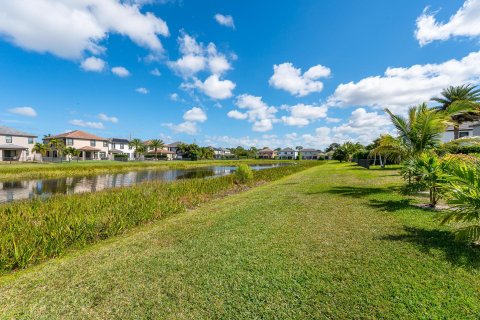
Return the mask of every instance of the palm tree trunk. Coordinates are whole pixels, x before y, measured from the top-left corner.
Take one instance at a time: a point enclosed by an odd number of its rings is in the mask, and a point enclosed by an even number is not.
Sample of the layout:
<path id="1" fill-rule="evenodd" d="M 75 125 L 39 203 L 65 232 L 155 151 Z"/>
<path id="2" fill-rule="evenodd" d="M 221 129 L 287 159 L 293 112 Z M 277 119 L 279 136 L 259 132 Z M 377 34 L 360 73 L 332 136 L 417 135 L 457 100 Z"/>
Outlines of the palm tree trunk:
<path id="1" fill-rule="evenodd" d="M 455 124 L 454 127 L 454 140 L 459 139 L 459 124 Z"/>

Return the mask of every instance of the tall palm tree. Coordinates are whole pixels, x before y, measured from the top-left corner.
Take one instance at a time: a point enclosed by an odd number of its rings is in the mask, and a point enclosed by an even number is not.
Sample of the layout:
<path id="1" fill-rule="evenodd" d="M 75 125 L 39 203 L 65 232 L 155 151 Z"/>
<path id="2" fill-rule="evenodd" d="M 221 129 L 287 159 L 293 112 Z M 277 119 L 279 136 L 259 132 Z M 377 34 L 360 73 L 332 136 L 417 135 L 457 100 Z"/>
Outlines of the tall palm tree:
<path id="1" fill-rule="evenodd" d="M 156 139 L 152 139 L 151 141 L 150 139 L 149 147 L 153 148 L 155 153 L 155 158 L 158 159 L 157 156 L 158 149 L 162 149 L 166 146 L 165 145 L 163 141 L 164 140 Z"/>
<path id="2" fill-rule="evenodd" d="M 424 103 L 409 108 L 407 117 L 393 114 L 389 109 L 385 109 L 391 120 L 399 135 L 399 138 L 408 150 L 408 152 L 412 157 L 420 154 L 426 150 L 432 149 L 438 146 L 441 142 L 441 136 L 450 122 L 451 114 L 447 111 L 438 111 L 434 109 L 431 109 Z"/>
<path id="3" fill-rule="evenodd" d="M 463 108 L 463 111 L 452 114 L 452 118 L 454 126 L 454 139 L 459 139 L 459 125 L 465 122 L 474 121 L 480 119 L 480 89 L 479 89 L 471 84 L 467 84 L 459 86 L 451 86 L 443 90 L 440 97 L 435 97 L 431 100 L 437 102 L 441 105 L 435 108 L 438 110 L 447 111 L 452 108 Z"/>
<path id="4" fill-rule="evenodd" d="M 135 138 L 131 140 L 130 139 L 129 146 L 132 147 L 135 151 L 135 155 L 138 160 L 139 151 L 143 150 L 144 146 L 143 142 L 141 139 Z"/>
<path id="5" fill-rule="evenodd" d="M 61 163 L 63 160 L 63 156 L 65 148 L 65 145 L 63 141 L 55 138 L 54 138 L 49 141 L 49 146 L 57 151 L 57 155 L 60 156 Z"/>
<path id="6" fill-rule="evenodd" d="M 50 148 L 46 144 L 37 142 L 32 149 L 32 153 L 37 153 L 41 155 L 40 162 L 43 162 L 43 158 L 46 154 L 47 152 Z"/>

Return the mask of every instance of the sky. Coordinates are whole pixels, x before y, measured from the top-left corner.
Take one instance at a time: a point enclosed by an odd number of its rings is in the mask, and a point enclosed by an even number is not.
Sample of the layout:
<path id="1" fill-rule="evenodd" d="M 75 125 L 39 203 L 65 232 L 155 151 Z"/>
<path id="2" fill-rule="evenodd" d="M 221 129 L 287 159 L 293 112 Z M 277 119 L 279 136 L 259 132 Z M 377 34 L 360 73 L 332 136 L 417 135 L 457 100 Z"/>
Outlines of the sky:
<path id="1" fill-rule="evenodd" d="M 33 133 L 39 136 L 80 129 L 105 137 L 162 139 L 166 142 L 181 141 L 214 146 L 303 147 L 324 148 L 333 142 L 357 141 L 366 145 L 383 133 L 394 133 L 383 108 L 402 114 L 411 106 L 429 100 L 447 86 L 480 82 L 480 0 L 413 0 L 395 1 L 373 0 L 297 0 L 256 1 L 244 0 L 217 1 L 211 0 L 1 0 L 0 5 L 0 124 Z"/>

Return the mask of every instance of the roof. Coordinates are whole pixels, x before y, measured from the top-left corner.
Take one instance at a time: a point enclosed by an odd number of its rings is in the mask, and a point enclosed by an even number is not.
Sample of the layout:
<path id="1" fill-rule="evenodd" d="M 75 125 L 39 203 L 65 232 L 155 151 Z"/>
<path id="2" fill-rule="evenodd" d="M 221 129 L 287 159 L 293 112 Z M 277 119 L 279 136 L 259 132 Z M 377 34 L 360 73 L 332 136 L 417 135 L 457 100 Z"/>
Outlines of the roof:
<path id="1" fill-rule="evenodd" d="M 85 146 L 85 147 L 80 148 L 77 150 L 86 151 L 101 151 L 100 149 L 93 147 L 89 146 Z"/>
<path id="2" fill-rule="evenodd" d="M 0 126 L 0 135 L 22 136 L 29 137 L 37 137 L 36 135 L 32 134 L 12 128 L 4 126 Z"/>
<path id="3" fill-rule="evenodd" d="M 109 138 L 109 141 L 113 143 L 117 143 L 128 144 L 129 142 L 129 140 L 128 139 L 120 138 Z"/>
<path id="4" fill-rule="evenodd" d="M 270 153 L 275 151 L 268 148 L 264 148 L 266 149 L 259 150 L 258 153 Z"/>
<path id="5" fill-rule="evenodd" d="M 25 147 L 13 144 L 1 144 L 0 147 L 0 149 L 12 149 L 16 150 L 20 149 L 24 150 L 22 149 L 27 149 L 29 148 L 25 148 Z"/>
<path id="6" fill-rule="evenodd" d="M 162 149 L 157 149 L 157 154 L 176 154 L 173 152 Z M 147 153 L 149 154 L 155 154 L 155 150 L 152 150 Z"/>
<path id="7" fill-rule="evenodd" d="M 178 147 L 179 144 L 183 144 L 183 142 L 179 141 L 175 142 L 165 145 L 168 147 L 174 147 L 174 148 Z"/>
<path id="8" fill-rule="evenodd" d="M 116 154 L 123 153 L 123 151 L 116 149 L 112 149 L 108 151 L 109 153 Z"/>
<path id="9" fill-rule="evenodd" d="M 312 149 L 303 149 L 299 150 L 299 152 L 317 152 L 320 150 Z"/>
<path id="10" fill-rule="evenodd" d="M 52 136 L 46 137 L 43 139 L 48 140 L 55 138 L 69 138 L 73 139 L 90 140 L 94 140 L 107 141 L 107 139 L 86 132 L 81 130 L 76 130 L 68 132 Z"/>
<path id="11" fill-rule="evenodd" d="M 279 151 L 284 152 L 285 152 L 298 151 L 291 148 L 287 148 L 289 147 L 285 148 Z"/>

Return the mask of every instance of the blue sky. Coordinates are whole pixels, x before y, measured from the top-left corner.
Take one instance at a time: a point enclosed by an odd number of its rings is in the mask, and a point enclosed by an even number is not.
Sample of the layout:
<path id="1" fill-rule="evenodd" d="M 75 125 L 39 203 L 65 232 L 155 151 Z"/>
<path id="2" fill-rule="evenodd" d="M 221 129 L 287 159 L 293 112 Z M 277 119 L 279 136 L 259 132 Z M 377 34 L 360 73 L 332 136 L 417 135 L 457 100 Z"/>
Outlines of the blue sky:
<path id="1" fill-rule="evenodd" d="M 367 143 L 382 133 L 392 131 L 382 109 L 387 107 L 401 114 L 412 104 L 428 100 L 446 86 L 480 81 L 479 19 L 480 1 L 435 0 L 383 1 L 286 1 L 156 1 L 30 0 L 26 1 L 4 0 L 0 5 L 0 123 L 40 135 L 80 129 L 106 137 L 162 138 L 166 141 L 179 140 L 217 146 L 307 146 L 323 148 L 332 142 L 351 140 Z"/>

